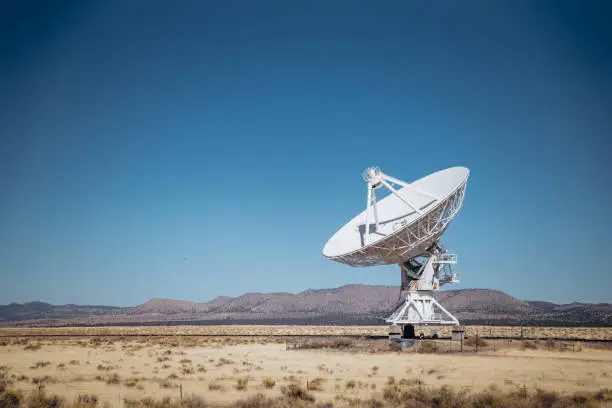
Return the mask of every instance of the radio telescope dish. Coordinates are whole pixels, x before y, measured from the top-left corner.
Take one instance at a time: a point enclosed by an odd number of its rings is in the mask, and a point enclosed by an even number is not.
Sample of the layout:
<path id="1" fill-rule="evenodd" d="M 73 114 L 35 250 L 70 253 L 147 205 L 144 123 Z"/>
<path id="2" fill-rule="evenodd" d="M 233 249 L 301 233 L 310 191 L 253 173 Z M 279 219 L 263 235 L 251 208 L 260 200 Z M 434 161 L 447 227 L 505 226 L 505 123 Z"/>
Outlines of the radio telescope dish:
<path id="1" fill-rule="evenodd" d="M 323 254 L 326 258 L 352 266 L 369 266 L 389 264 L 399 264 L 402 272 L 402 290 L 408 291 L 405 301 L 387 321 L 396 324 L 458 324 L 458 320 L 447 311 L 433 298 L 432 293 L 444 284 L 458 281 L 452 267 L 456 262 L 456 255 L 448 254 L 438 240 L 462 206 L 469 172 L 466 167 L 454 167 L 439 171 L 410 183 L 389 176 L 376 167 L 370 167 L 362 175 L 367 184 L 367 194 L 366 209 L 348 222 L 331 237 L 323 248 Z M 384 188 L 390 193 L 381 200 L 377 202 L 377 191 Z M 435 312 L 434 306 L 441 310 L 442 314 Z M 416 258 L 425 258 L 422 262 Z"/>

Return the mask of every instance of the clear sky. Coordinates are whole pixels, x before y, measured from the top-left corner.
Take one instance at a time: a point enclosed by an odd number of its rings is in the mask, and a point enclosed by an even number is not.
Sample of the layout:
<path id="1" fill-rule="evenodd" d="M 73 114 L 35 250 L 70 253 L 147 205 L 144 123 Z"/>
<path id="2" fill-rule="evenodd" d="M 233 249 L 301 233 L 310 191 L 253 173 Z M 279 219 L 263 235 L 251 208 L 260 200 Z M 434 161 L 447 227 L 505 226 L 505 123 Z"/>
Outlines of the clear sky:
<path id="1" fill-rule="evenodd" d="M 607 255 L 611 248 L 612 28 L 609 1 L 521 1 L 165 1 L 131 1 L 4 1 L 0 10 L 0 304 L 37 300 L 59 303 L 136 305 L 154 296 L 199 301 L 222 295 L 328 288 L 351 283 L 399 285 L 398 267 L 353 268 L 326 260 L 321 255 L 322 246 L 337 229 L 365 207 L 365 188 L 360 172 L 375 164 L 391 175 L 409 181 L 450 166 L 463 165 L 472 170 L 463 207 L 442 241 L 458 255 L 461 283 L 452 288 L 493 288 L 527 300 L 612 302 L 612 277 Z"/>

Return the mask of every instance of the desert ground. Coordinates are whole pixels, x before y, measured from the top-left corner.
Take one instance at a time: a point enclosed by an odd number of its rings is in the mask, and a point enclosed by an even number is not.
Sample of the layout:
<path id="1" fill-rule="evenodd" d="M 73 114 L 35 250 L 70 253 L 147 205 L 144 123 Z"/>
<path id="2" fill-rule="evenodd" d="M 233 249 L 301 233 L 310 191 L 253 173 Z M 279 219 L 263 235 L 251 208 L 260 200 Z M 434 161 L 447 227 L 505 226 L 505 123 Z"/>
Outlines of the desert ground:
<path id="1" fill-rule="evenodd" d="M 593 406 L 612 406 L 612 392 L 601 390 L 612 389 L 612 346 L 608 343 L 547 340 L 508 340 L 496 339 L 478 340 L 473 336 L 465 341 L 461 353 L 459 343 L 448 340 L 425 340 L 404 351 L 388 340 L 348 336 L 352 334 L 376 335 L 379 328 L 269 327 L 227 326 L 223 328 L 174 328 L 170 327 L 116 328 L 0 329 L 0 378 L 4 377 L 5 387 L 25 396 L 42 389 L 47 395 L 56 394 L 66 401 L 77 401 L 80 395 L 94 395 L 100 405 L 117 406 L 151 406 L 140 402 L 148 396 L 157 401 L 167 396 L 177 401 L 201 397 L 210 404 L 224 406 L 260 394 L 270 399 L 297 398 L 301 404 L 329 402 L 330 406 L 358 406 L 359 401 L 375 400 L 390 404 L 401 403 L 397 396 L 401 389 L 438 390 L 445 385 L 456 392 L 513 394 L 520 390 L 545 391 L 558 398 L 565 396 L 590 395 L 586 400 Z M 602 336 L 594 329 L 585 329 L 584 333 L 594 336 Z M 303 334 L 320 334 L 328 337 L 306 338 Z M 194 336 L 194 330 L 204 330 L 208 335 Z"/>
<path id="2" fill-rule="evenodd" d="M 214 325 L 208 326 L 185 325 L 181 326 L 117 326 L 95 327 L 0 327 L 0 338 L 8 336 L 71 335 L 77 336 L 90 335 L 128 336 L 137 335 L 164 336 L 184 336 L 188 335 L 199 336 L 227 336 L 231 335 L 242 336 L 305 336 L 316 335 L 339 336 L 386 336 L 388 332 L 388 326 L 309 326 L 284 325 L 228 325 L 222 326 Z M 594 340 L 612 340 L 612 327 L 529 327 L 509 326 L 475 326 L 464 326 L 466 336 L 479 335 L 485 337 L 521 337 L 521 332 L 525 338 L 548 338 Z M 416 333 L 423 331 L 428 334 L 433 330 L 439 331 L 442 336 L 450 337 L 452 326 L 428 326 L 426 327 L 417 327 Z"/>

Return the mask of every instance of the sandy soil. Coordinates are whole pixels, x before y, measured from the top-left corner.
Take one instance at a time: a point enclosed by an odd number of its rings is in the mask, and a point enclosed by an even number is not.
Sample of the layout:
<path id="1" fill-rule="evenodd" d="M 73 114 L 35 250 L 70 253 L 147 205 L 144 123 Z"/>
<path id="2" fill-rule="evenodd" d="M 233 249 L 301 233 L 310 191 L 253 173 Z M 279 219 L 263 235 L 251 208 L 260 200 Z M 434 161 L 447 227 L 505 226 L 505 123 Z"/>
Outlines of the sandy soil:
<path id="1" fill-rule="evenodd" d="M 389 376 L 431 386 L 450 385 L 456 388 L 484 389 L 493 384 L 504 390 L 519 386 L 564 392 L 591 391 L 612 387 L 612 351 L 582 347 L 580 352 L 517 349 L 500 347 L 493 351 L 457 354 L 421 354 L 410 352 L 384 352 L 368 353 L 332 350 L 287 350 L 284 343 L 253 343 L 226 345 L 226 339 L 208 339 L 195 346 L 172 346 L 178 342 L 171 337 L 165 344 L 153 344 L 147 338 L 105 342 L 66 338 L 29 341 L 28 345 L 40 345 L 40 349 L 24 350 L 27 345 L 14 340 L 0 349 L 0 365 L 8 366 L 9 376 L 13 376 L 14 388 L 29 390 L 36 387 L 32 382 L 33 378 L 48 376 L 46 389 L 70 399 L 83 392 L 97 394 L 102 401 L 117 407 L 124 398 L 179 396 L 181 384 L 183 395 L 198 394 L 210 401 L 232 401 L 257 393 L 264 393 L 273 396 L 280 394 L 280 386 L 294 382 L 304 385 L 318 377 L 323 379 L 320 391 L 314 391 L 318 401 L 333 400 L 337 394 L 365 397 L 380 395 Z M 272 389 L 265 389 L 261 383 L 267 376 L 277 382 Z M 248 378 L 246 389 L 236 390 L 237 378 Z M 106 383 L 118 374 L 118 384 Z M 36 364 L 48 361 L 48 366 L 34 368 Z"/>

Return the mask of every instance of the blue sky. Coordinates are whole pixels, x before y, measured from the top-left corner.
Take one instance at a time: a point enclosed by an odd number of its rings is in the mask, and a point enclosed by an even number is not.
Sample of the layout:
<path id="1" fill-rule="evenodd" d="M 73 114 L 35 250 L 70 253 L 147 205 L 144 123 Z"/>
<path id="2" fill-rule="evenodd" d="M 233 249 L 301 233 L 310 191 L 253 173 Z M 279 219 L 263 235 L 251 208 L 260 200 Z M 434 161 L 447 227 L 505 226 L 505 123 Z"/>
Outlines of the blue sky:
<path id="1" fill-rule="evenodd" d="M 390 175 L 409 181 L 446 167 L 462 165 L 472 169 L 463 209 L 444 235 L 443 243 L 458 254 L 461 283 L 452 288 L 493 288 L 527 300 L 611 302 L 612 279 L 606 258 L 612 244 L 610 140 L 612 136 L 612 31 L 607 2 L 527 1 L 408 2 L 340 1 L 182 1 L 7 2 L 0 13 L 0 304 L 37 300 L 59 303 L 134 305 L 153 297 L 205 300 L 221 295 L 334 287 L 350 283 L 399 284 L 398 267 L 353 268 L 323 259 L 320 250 L 331 234 L 365 206 L 365 186 L 359 174 L 368 166 L 377 165 Z"/>

